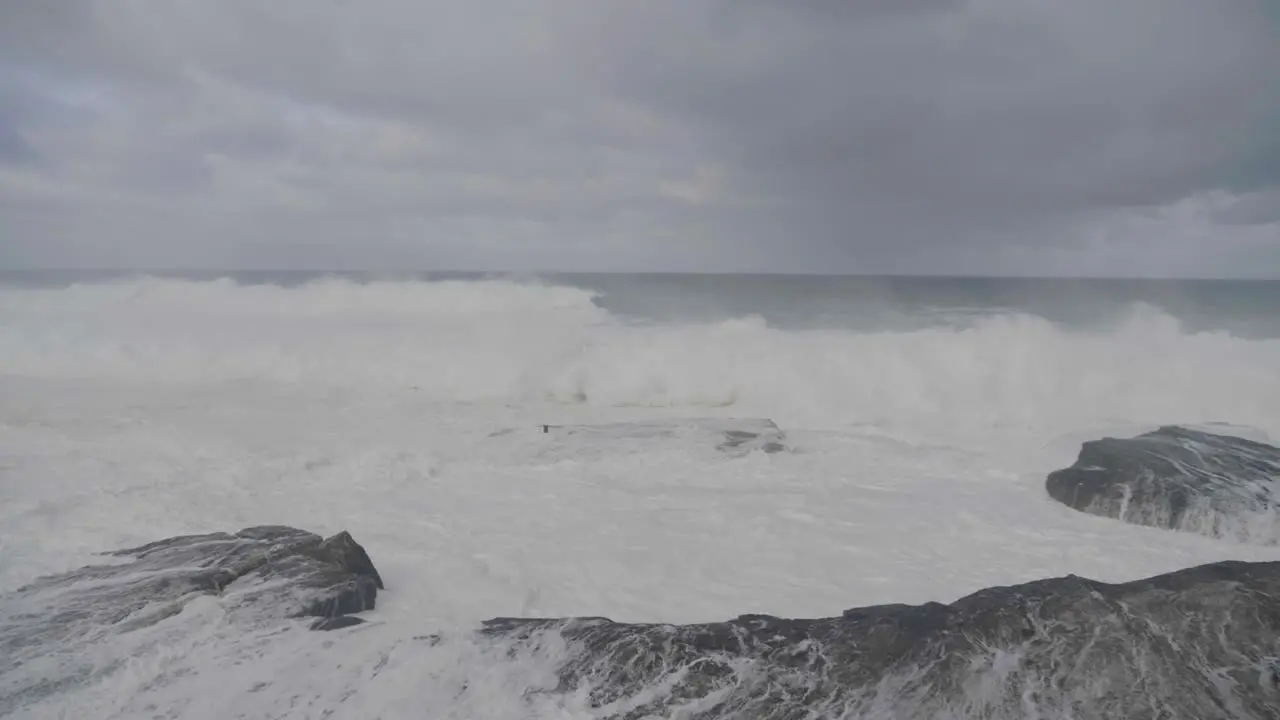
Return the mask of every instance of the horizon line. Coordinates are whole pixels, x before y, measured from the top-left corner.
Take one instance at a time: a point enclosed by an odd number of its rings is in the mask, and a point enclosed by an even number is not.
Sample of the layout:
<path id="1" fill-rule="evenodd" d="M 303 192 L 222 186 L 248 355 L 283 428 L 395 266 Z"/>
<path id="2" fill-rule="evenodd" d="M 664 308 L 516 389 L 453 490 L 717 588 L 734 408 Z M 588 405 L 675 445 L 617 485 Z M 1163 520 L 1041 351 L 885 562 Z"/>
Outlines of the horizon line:
<path id="1" fill-rule="evenodd" d="M 361 268 L 137 268 L 31 267 L 27 268 L 0 268 L 0 275 L 67 273 L 131 275 L 197 274 L 201 275 L 272 274 L 346 275 L 353 274 L 426 275 L 598 276 L 603 275 L 713 277 L 794 277 L 872 279 L 940 279 L 1119 281 L 1192 281 L 1277 282 L 1280 276 L 1188 276 L 1166 275 L 1074 275 L 890 272 L 773 271 L 651 270 L 451 269 Z"/>

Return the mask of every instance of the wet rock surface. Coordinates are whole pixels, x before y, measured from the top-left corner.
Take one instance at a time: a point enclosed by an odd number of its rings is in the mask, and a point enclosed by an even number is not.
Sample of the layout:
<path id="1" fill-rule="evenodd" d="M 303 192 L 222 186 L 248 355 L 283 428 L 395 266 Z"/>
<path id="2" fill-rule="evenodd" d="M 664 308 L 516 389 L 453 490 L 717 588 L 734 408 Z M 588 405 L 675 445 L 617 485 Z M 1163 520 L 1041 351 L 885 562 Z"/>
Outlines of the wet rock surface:
<path id="1" fill-rule="evenodd" d="M 316 630 L 347 626 L 355 620 L 352 614 L 372 609 L 383 583 L 365 550 L 345 531 L 326 539 L 310 532 L 282 526 L 259 526 L 240 531 L 176 537 L 102 554 L 116 562 L 86 567 L 67 573 L 42 578 L 0 598 L 0 712 L 26 694 L 57 689 L 27 682 L 13 684 L 11 671 L 45 652 L 66 652 L 75 657 L 95 640 L 152 626 L 182 612 L 188 604 L 201 597 L 221 597 L 231 618 L 251 624 L 271 619 L 317 617 Z M 65 677 L 49 676 L 49 683 L 72 682 L 77 672 L 93 672 L 91 667 L 72 672 L 68 661 L 57 668 L 70 674 Z"/>
<path id="2" fill-rule="evenodd" d="M 649 717 L 793 719 L 823 717 L 1277 718 L 1280 710 L 1280 562 L 1252 563 L 1227 561 L 1116 585 L 1069 576 L 980 591 L 949 604 L 887 605 L 849 609 L 836 618 L 798 619 L 749 614 L 724 622 L 685 624 L 618 623 L 605 618 L 496 618 L 485 623 L 471 637 L 508 658 L 539 656 L 555 668 L 552 685 L 527 690 L 532 695 L 586 698 L 598 717 L 632 720 Z M 382 582 L 367 553 L 345 532 L 327 539 L 295 528 L 269 526 L 228 533 L 173 538 L 109 554 L 121 561 L 42 579 L 0 600 L 0 714 L 119 670 L 126 661 L 115 642 L 95 656 L 93 638 L 167 627 L 161 623 L 201 598 L 216 604 L 219 624 L 231 633 L 261 631 L 260 642 L 270 642 L 285 618 L 315 617 L 311 629 L 361 632 L 357 613 L 372 606 Z M 170 645 L 199 624 L 176 624 L 150 641 Z M 427 636 L 422 652 L 439 646 L 439 637 Z"/>
<path id="3" fill-rule="evenodd" d="M 1133 438 L 1105 438 L 1084 443 L 1075 464 L 1049 474 L 1045 486 L 1050 497 L 1077 510 L 1140 525 L 1193 532 L 1250 542 L 1274 543 L 1280 540 L 1280 526 L 1275 521 L 1280 502 L 1280 448 L 1238 437 L 1216 434 L 1170 425 Z"/>
<path id="4" fill-rule="evenodd" d="M 1259 718 L 1280 718 L 1280 563 L 1221 562 L 1123 584 L 1107 584 L 1073 576 L 983 590 L 950 604 L 892 605 L 851 609 L 839 617 L 805 620 L 752 615 L 725 622 L 689 625 L 616 623 L 602 618 L 554 619 L 499 618 L 488 622 L 482 632 L 489 638 L 526 645 L 546 644 L 553 635 L 567 640 L 569 657 L 560 670 L 560 693 L 586 692 L 603 717 L 636 720 L 647 717 L 724 718 L 900 717 Z"/>

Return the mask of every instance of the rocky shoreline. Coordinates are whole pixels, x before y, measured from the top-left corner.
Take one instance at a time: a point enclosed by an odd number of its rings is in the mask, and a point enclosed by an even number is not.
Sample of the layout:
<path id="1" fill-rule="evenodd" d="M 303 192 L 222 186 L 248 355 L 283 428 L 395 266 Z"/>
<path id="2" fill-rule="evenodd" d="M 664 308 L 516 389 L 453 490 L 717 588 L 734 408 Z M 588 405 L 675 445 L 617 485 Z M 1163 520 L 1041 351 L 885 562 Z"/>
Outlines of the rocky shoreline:
<path id="1" fill-rule="evenodd" d="M 532 648 L 553 635 L 570 649 L 558 670 L 560 693 L 586 692 L 604 717 L 634 720 L 653 716 L 787 718 L 860 716 L 887 707 L 913 707 L 912 715 L 953 713 L 973 717 L 1022 717 L 1033 709 L 1053 708 L 1079 718 L 1275 718 L 1280 707 L 1280 562 L 1224 561 L 1114 585 L 1071 575 L 979 591 L 948 604 L 887 605 L 849 609 L 837 617 L 801 619 L 748 615 L 717 623 L 679 624 L 616 623 L 606 618 L 494 618 L 475 630 L 474 641 Z M 9 595 L 0 636 L 0 678 L 41 646 L 109 627 L 135 628 L 162 622 L 197 597 L 220 597 L 233 616 L 271 622 L 304 622 L 312 630 L 357 632 L 385 585 L 366 550 L 346 531 L 327 538 L 292 527 L 266 526 L 225 533 L 177 537 L 106 554 L 112 562 L 38 580 Z M 1075 509 L 1139 524 L 1225 536 L 1232 514 L 1270 511 L 1280 451 L 1268 445 L 1171 426 L 1131 439 L 1086 442 L 1075 465 L 1051 474 L 1045 484 L 1050 497 Z M 40 687 L 0 685 L 0 709 L 17 707 Z M 1218 520 L 1207 526 L 1189 526 L 1193 513 L 1208 508 Z"/>

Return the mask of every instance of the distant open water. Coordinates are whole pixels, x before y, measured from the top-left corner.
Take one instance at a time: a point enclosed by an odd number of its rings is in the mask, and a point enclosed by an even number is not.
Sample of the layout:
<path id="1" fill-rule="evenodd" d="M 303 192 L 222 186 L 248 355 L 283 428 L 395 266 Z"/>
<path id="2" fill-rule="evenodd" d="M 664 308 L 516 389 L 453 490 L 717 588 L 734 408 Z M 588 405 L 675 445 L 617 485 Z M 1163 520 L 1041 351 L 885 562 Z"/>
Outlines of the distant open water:
<path id="1" fill-rule="evenodd" d="M 640 323 L 709 322 L 752 315 L 779 329 L 909 330 L 935 326 L 962 327 L 991 314 L 1022 313 L 1037 316 L 1069 329 L 1112 329 L 1135 311 L 1148 306 L 1179 320 L 1183 332 L 1224 332 L 1251 339 L 1280 337 L 1280 280 L 1000 278 L 996 277 L 660 274 L 584 273 L 378 272 L 284 270 L 123 272 L 119 271 L 45 270 L 37 271 L 0 271 L 0 286 L 59 288 L 78 283 L 117 281 L 148 277 L 193 280 L 230 279 L 241 285 L 272 285 L 294 287 L 325 278 L 341 278 L 351 281 L 512 279 L 575 287 L 600 293 L 594 302 L 619 320 Z"/>

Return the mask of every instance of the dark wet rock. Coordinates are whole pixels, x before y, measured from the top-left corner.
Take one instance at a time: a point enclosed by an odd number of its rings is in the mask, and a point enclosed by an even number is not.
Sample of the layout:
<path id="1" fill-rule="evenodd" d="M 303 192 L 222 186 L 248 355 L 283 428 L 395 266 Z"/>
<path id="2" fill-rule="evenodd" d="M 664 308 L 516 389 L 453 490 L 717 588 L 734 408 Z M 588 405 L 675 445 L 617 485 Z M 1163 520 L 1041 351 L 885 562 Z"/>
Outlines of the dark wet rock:
<path id="1" fill-rule="evenodd" d="M 1276 511 L 1280 504 L 1280 448 L 1234 436 L 1213 434 L 1172 425 L 1132 438 L 1106 438 L 1085 443 L 1073 466 L 1049 474 L 1045 486 L 1051 497 L 1077 510 L 1141 525 L 1203 533 L 1210 536 L 1271 543 L 1280 540 L 1280 528 L 1276 523 Z"/>
<path id="2" fill-rule="evenodd" d="M 890 605 L 852 609 L 838 617 L 808 620 L 749 614 L 727 622 L 687 625 L 618 623 L 602 618 L 548 619 L 497 618 L 486 623 L 481 635 L 519 648 L 548 647 L 567 640 L 569 657 L 560 670 L 560 693 L 586 692 L 599 717 L 636 720 L 646 717 L 799 719 L 821 717 L 1144 718 L 1280 718 L 1275 658 L 1280 649 L 1280 563 L 1221 562 L 1123 584 L 1108 584 L 1072 576 L 983 590 L 950 604 Z"/>
<path id="3" fill-rule="evenodd" d="M 344 615 L 340 616 L 319 618 L 310 624 L 310 629 L 320 631 L 331 631 L 351 627 L 362 624 L 365 622 L 362 618 L 352 615 Z"/>
<path id="4" fill-rule="evenodd" d="M 4 597 L 5 612 L 0 618 L 0 656 L 15 657 L 17 649 L 34 644 L 55 644 L 73 636 L 149 626 L 177 613 L 195 597 L 210 595 L 227 597 L 229 610 L 268 617 L 336 617 L 372 609 L 382 582 L 363 548 L 345 531 L 326 540 L 310 532 L 279 526 L 248 528 L 234 534 L 218 533 L 177 537 L 103 554 L 126 562 L 91 566 L 63 574 L 42 578 Z"/>
<path id="5" fill-rule="evenodd" d="M 787 448 L 783 442 L 784 437 L 780 429 L 771 421 L 763 421 L 768 424 L 752 430 L 738 429 L 728 429 L 723 432 L 725 439 L 716 447 L 722 451 L 737 450 L 743 448 L 757 449 L 769 454 L 783 451 Z"/>
<path id="6" fill-rule="evenodd" d="M 117 561 L 40 579 L 0 598 L 0 716 L 17 704 L 113 669 L 96 665 L 86 649 L 98 640 L 154 626 L 177 614 L 199 597 L 217 597 L 230 619 L 251 627 L 264 621 L 308 617 L 319 618 L 316 629 L 334 629 L 352 625 L 351 614 L 373 609 L 383 582 L 364 549 L 345 531 L 326 539 L 304 530 L 281 526 L 259 526 L 239 531 L 175 537 L 103 555 Z M 54 663 L 45 678 L 10 672 L 29 661 Z M 62 660 L 48 659 L 59 654 L 68 656 Z"/>
<path id="7" fill-rule="evenodd" d="M 726 622 L 690 624 L 620 623 L 604 618 L 495 618 L 473 635 L 496 662 L 554 662 L 556 682 L 527 687 L 525 699 L 544 708 L 562 695 L 570 705 L 586 698 L 595 717 L 625 720 L 658 717 L 794 720 L 829 717 L 1022 719 L 1027 717 L 1092 719 L 1280 718 L 1280 562 L 1250 563 L 1229 560 L 1117 585 L 1069 576 L 982 590 L 952 603 L 894 604 L 847 609 L 838 617 L 802 619 L 747 614 Z M 258 642 L 273 642 L 284 618 L 315 616 L 311 630 L 339 630 L 363 623 L 347 610 L 371 607 L 382 582 L 365 551 L 345 532 L 326 540 L 301 530 L 272 526 L 225 533 L 174 538 L 110 554 L 122 564 L 100 565 L 44 579 L 0 599 L 0 716 L 32 707 L 46 696 L 79 687 L 127 667 L 130 639 L 142 635 L 152 647 L 170 647 L 201 623 L 162 623 L 201 597 L 220 632 L 259 631 Z M 421 651 L 441 652 L 455 635 L 437 634 L 411 636 Z"/>

